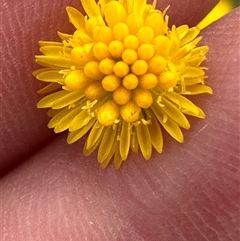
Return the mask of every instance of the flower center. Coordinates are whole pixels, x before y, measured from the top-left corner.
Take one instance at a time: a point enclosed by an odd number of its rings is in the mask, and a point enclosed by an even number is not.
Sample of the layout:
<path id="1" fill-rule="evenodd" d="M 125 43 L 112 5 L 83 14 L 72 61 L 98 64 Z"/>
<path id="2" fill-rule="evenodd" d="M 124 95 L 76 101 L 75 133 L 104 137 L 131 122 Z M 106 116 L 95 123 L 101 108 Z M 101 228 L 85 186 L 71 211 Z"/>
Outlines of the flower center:
<path id="1" fill-rule="evenodd" d="M 178 75 L 168 68 L 167 54 L 171 43 L 171 39 L 164 35 L 164 20 L 161 12 L 154 12 L 144 17 L 137 13 L 132 13 L 127 16 L 125 8 L 118 1 L 112 1 L 105 8 L 104 16 L 108 26 L 96 24 L 90 29 L 92 34 L 85 38 L 86 43 L 82 41 L 81 45 L 73 46 L 71 53 L 71 58 L 84 68 L 81 70 L 73 70 L 66 76 L 65 83 L 67 87 L 73 90 L 82 89 L 85 91 L 86 98 L 90 100 L 97 100 L 109 94 L 109 101 L 97 110 L 98 121 L 103 125 L 112 125 L 117 118 L 121 118 L 128 122 L 136 122 L 140 117 L 141 110 L 151 106 L 153 102 L 152 90 L 157 88 L 163 91 L 175 87 L 178 81 Z M 116 14 L 113 14 L 112 6 L 116 9 Z M 79 36 L 78 29 L 73 36 Z M 88 47 L 92 44 L 91 48 Z"/>

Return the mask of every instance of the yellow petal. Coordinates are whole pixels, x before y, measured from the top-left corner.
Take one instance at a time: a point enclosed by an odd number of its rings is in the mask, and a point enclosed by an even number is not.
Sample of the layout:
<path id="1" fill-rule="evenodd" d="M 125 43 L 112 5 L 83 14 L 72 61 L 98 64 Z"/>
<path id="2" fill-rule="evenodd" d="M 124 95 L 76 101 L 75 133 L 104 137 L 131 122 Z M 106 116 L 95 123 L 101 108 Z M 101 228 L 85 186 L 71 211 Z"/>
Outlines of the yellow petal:
<path id="1" fill-rule="evenodd" d="M 180 107 L 181 111 L 185 113 L 185 111 L 186 111 L 193 114 L 194 116 L 198 116 L 199 114 L 199 108 L 190 101 L 190 100 L 179 94 L 174 92 L 164 93 L 165 98 L 166 97 L 171 101 L 176 104 Z"/>
<path id="2" fill-rule="evenodd" d="M 183 94 L 186 95 L 195 95 L 199 94 L 206 93 L 212 94 L 212 88 L 208 86 L 204 85 L 195 85 L 191 86 L 188 86 L 186 89 L 187 92 Z"/>
<path id="3" fill-rule="evenodd" d="M 189 29 L 188 25 L 183 25 L 179 26 L 176 30 L 180 39 L 181 39 L 187 34 Z"/>
<path id="4" fill-rule="evenodd" d="M 58 110 L 59 112 L 55 114 L 51 120 L 50 120 L 48 124 L 48 128 L 54 128 L 68 113 L 72 110 L 67 107 L 61 110 Z M 54 109 L 49 109 L 52 110 Z"/>
<path id="5" fill-rule="evenodd" d="M 106 168 L 106 166 L 107 166 L 114 155 L 116 151 L 117 145 L 119 143 L 115 142 L 114 141 L 114 145 L 113 145 L 111 150 L 108 156 L 101 164 L 101 168 Z"/>
<path id="6" fill-rule="evenodd" d="M 137 137 L 136 130 L 134 129 L 132 129 L 131 142 L 131 149 L 134 153 L 138 153 L 138 148 L 139 146 Z"/>
<path id="7" fill-rule="evenodd" d="M 47 116 L 52 118 L 58 114 L 60 111 L 61 113 L 61 110 L 57 110 L 49 109 L 47 112 Z"/>
<path id="8" fill-rule="evenodd" d="M 85 109 L 83 110 L 79 113 L 76 115 L 71 124 L 69 128 L 69 131 L 75 131 L 81 128 L 89 122 L 91 118 L 87 118 L 90 117 L 88 113 L 88 110 Z"/>
<path id="9" fill-rule="evenodd" d="M 37 91 L 38 94 L 45 94 L 58 90 L 62 87 L 60 84 L 56 83 L 51 83 L 49 84 L 43 88 Z"/>
<path id="10" fill-rule="evenodd" d="M 64 81 L 63 74 L 60 74 L 59 71 L 60 71 L 59 69 L 47 68 L 42 68 L 44 69 L 40 69 L 33 72 L 33 75 L 39 80 L 46 82 L 58 82 L 63 83 Z"/>
<path id="11" fill-rule="evenodd" d="M 202 85 L 204 82 L 204 78 L 203 77 L 201 78 L 185 78 L 184 81 L 186 86 L 193 85 L 201 83 Z"/>
<path id="12" fill-rule="evenodd" d="M 95 0 L 81 0 L 82 5 L 85 11 L 90 18 L 93 17 L 97 16 L 101 16 L 101 13 L 99 8 Z"/>
<path id="13" fill-rule="evenodd" d="M 151 120 L 151 124 L 148 125 L 149 132 L 151 136 L 151 140 L 152 144 L 156 150 L 160 153 L 162 152 L 163 146 L 163 138 L 162 133 L 159 122 L 157 120 L 154 114 L 152 112 Z"/>
<path id="14" fill-rule="evenodd" d="M 147 160 L 149 160 L 151 156 L 152 152 L 152 148 L 151 137 L 147 126 L 141 123 L 135 127 L 136 129 L 137 136 L 139 144 L 139 146 L 141 150 L 143 157 Z"/>
<path id="15" fill-rule="evenodd" d="M 130 5 L 132 9 L 129 11 L 134 12 L 136 12 L 140 14 L 141 15 L 143 15 L 146 5 L 146 0 L 129 0 L 129 5 Z"/>
<path id="16" fill-rule="evenodd" d="M 79 112 L 80 110 L 81 112 L 81 107 L 76 107 L 78 108 L 74 108 L 70 110 L 68 114 L 63 117 L 56 125 L 54 129 L 55 133 L 58 133 L 63 131 L 69 128 L 69 126 L 70 126 L 73 119 Z"/>
<path id="17" fill-rule="evenodd" d="M 186 65 L 194 67 L 199 67 L 204 60 L 206 60 L 206 56 L 201 54 L 197 55 L 195 55 L 191 56 L 187 61 L 186 59 Z"/>
<path id="18" fill-rule="evenodd" d="M 83 98 L 85 96 L 83 92 L 79 91 L 73 91 L 63 97 L 59 99 L 55 100 L 51 107 L 54 109 L 60 109 L 67 106 L 71 105 L 75 103 L 79 100 Z"/>
<path id="19" fill-rule="evenodd" d="M 199 28 L 195 27 L 193 27 L 189 29 L 187 33 L 181 40 L 181 46 L 183 46 L 188 43 L 195 39 L 198 35 L 200 32 Z"/>
<path id="20" fill-rule="evenodd" d="M 103 126 L 97 121 L 92 128 L 92 129 L 87 139 L 86 144 L 86 149 L 89 149 L 97 142 L 99 138 L 101 138 L 103 131 L 106 128 Z"/>
<path id="21" fill-rule="evenodd" d="M 162 111 L 163 111 L 175 121 L 180 126 L 186 129 L 189 129 L 190 127 L 190 125 L 187 119 L 182 113 L 180 109 L 176 107 L 176 106 L 166 99 L 164 98 L 162 98 L 161 104 L 163 104 Z"/>
<path id="22" fill-rule="evenodd" d="M 90 147 L 92 148 L 86 149 L 87 143 L 85 142 L 83 150 L 83 154 L 86 156 L 88 156 L 92 154 L 97 148 L 99 145 L 101 141 L 101 138 L 98 138 L 98 139 L 94 144 L 93 146 Z"/>
<path id="23" fill-rule="evenodd" d="M 42 46 L 41 48 L 40 46 L 40 51 L 45 55 L 52 56 L 56 56 L 60 57 L 58 56 L 70 55 L 72 48 L 70 48 L 63 46 Z"/>
<path id="24" fill-rule="evenodd" d="M 82 128 L 78 130 L 73 132 L 69 132 L 68 138 L 67 139 L 67 143 L 70 144 L 74 143 L 75 142 L 81 138 L 91 129 L 94 124 L 96 120 L 97 119 L 92 119 L 89 123 Z"/>
<path id="25" fill-rule="evenodd" d="M 110 154 L 112 149 L 113 149 L 114 144 L 117 140 L 116 141 L 117 128 L 114 128 L 113 130 L 113 126 L 110 126 L 106 128 L 104 132 L 103 137 L 100 144 L 98 152 L 98 162 L 102 163 L 107 159 Z"/>
<path id="26" fill-rule="evenodd" d="M 39 41 L 39 43 L 40 47 L 45 46 L 63 46 L 63 43 L 62 42 L 48 41 L 41 41 L 43 40 Z"/>
<path id="27" fill-rule="evenodd" d="M 76 9 L 72 7 L 68 7 L 67 8 L 66 7 L 67 13 L 71 23 L 74 25 L 76 29 L 84 29 L 85 27 L 85 17 Z"/>
<path id="28" fill-rule="evenodd" d="M 189 54 L 192 49 L 194 49 L 197 44 L 202 38 L 203 37 L 199 37 L 197 38 L 191 42 L 187 44 L 182 47 L 175 53 L 173 55 L 171 59 L 174 62 L 181 59 L 185 57 Z"/>
<path id="29" fill-rule="evenodd" d="M 116 169 L 119 169 L 123 161 L 123 160 L 120 153 L 119 143 L 118 141 L 116 148 L 116 150 L 114 156 L 114 165 Z"/>
<path id="30" fill-rule="evenodd" d="M 181 143 L 184 141 L 184 138 L 181 130 L 178 125 L 174 121 L 169 118 L 166 122 L 164 122 L 162 121 L 161 123 L 167 132 L 176 140 Z"/>
<path id="31" fill-rule="evenodd" d="M 180 46 L 181 42 L 177 32 L 176 29 L 175 25 L 173 25 L 172 28 L 170 36 L 170 44 L 169 51 L 170 55 L 178 50 Z"/>
<path id="32" fill-rule="evenodd" d="M 119 147 L 121 158 L 122 156 L 122 160 L 126 160 L 129 152 L 131 137 L 131 128 L 132 128 L 129 122 L 123 121 L 122 124 L 120 140 L 120 147 Z"/>
<path id="33" fill-rule="evenodd" d="M 208 53 L 209 47 L 207 46 L 199 46 L 201 47 L 197 47 L 192 50 L 191 53 L 192 56 L 197 55 L 206 55 L 207 51 Z"/>
<path id="34" fill-rule="evenodd" d="M 74 66 L 77 66 L 77 64 L 73 61 L 71 59 L 59 56 L 46 56 L 38 55 L 40 56 L 35 56 L 36 58 L 36 63 L 38 63 L 40 65 L 47 67 L 54 68 L 58 67 L 63 68 L 70 68 Z"/>
<path id="35" fill-rule="evenodd" d="M 174 121 L 169 117 L 165 116 L 156 108 L 152 107 L 152 109 L 154 113 L 158 120 L 167 132 L 176 140 L 181 143 L 183 142 L 184 138 L 182 133 L 177 123 Z"/>
<path id="36" fill-rule="evenodd" d="M 59 30 L 58 32 L 57 32 L 59 37 L 63 40 L 68 40 L 72 38 L 73 36 L 73 35 L 60 32 Z"/>
<path id="37" fill-rule="evenodd" d="M 198 111 L 198 114 L 196 114 L 191 111 L 184 109 L 182 109 L 182 112 L 185 114 L 196 117 L 203 119 L 205 118 L 205 114 L 202 110 L 201 108 L 197 107 Z"/>
<path id="38" fill-rule="evenodd" d="M 56 103 L 57 103 L 61 102 L 62 98 L 64 100 L 72 97 L 72 95 L 78 95 L 81 93 L 79 92 L 72 92 L 64 90 L 53 93 L 45 97 L 39 101 L 37 107 L 40 108 L 46 108 L 51 107 Z M 62 108 L 61 106 L 60 108 Z M 58 109 L 57 107 L 56 109 Z"/>
<path id="39" fill-rule="evenodd" d="M 203 69 L 196 67 L 186 66 L 184 73 L 183 72 L 184 77 L 191 78 L 203 76 L 205 75 L 205 73 Z"/>
<path id="40" fill-rule="evenodd" d="M 101 164 L 101 168 L 104 168 L 102 169 L 106 168 L 109 163 L 114 155 L 116 150 L 116 142 L 115 144 L 110 151 L 109 155 L 108 156 Z"/>

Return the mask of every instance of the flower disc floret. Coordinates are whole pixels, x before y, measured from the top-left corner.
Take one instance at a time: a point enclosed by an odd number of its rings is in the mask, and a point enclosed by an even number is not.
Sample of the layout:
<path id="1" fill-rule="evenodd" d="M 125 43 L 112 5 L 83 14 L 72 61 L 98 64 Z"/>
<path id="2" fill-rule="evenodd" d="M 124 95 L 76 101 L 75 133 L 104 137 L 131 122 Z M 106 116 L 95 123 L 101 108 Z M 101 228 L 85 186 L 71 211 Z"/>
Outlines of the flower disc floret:
<path id="1" fill-rule="evenodd" d="M 163 34 L 165 21 L 164 22 L 164 17 L 162 13 L 160 12 L 151 12 L 144 20 L 144 25 L 149 27 L 153 30 L 155 35 L 162 34 Z"/>
<path id="2" fill-rule="evenodd" d="M 114 124 L 114 122 L 119 116 L 120 109 L 119 108 L 114 101 L 108 101 L 99 108 L 97 112 L 98 120 L 103 126 L 109 126 Z"/>
<path id="3" fill-rule="evenodd" d="M 140 42 L 147 43 L 151 43 L 152 39 L 153 41 L 154 35 L 154 31 L 151 27 L 145 26 L 142 27 L 138 30 L 137 35 L 136 35 Z"/>
<path id="4" fill-rule="evenodd" d="M 128 48 L 124 50 L 121 57 L 122 57 L 122 60 L 129 65 L 132 65 L 138 58 L 137 52 L 135 50 L 131 49 L 128 49 Z"/>
<path id="5" fill-rule="evenodd" d="M 113 94 L 113 98 L 116 103 L 120 105 L 123 105 L 127 103 L 132 97 L 132 91 L 128 89 L 123 86 L 119 86 L 114 92 Z"/>
<path id="6" fill-rule="evenodd" d="M 77 63 L 81 65 L 84 65 L 85 64 L 92 59 L 92 55 L 91 53 L 87 53 L 82 46 L 78 46 L 74 48 L 73 48 L 71 52 L 71 58 Z"/>
<path id="7" fill-rule="evenodd" d="M 124 46 L 127 50 L 127 48 L 137 50 L 139 46 L 140 43 L 138 38 L 136 37 L 138 36 L 132 35 L 128 35 L 124 38 L 123 43 Z"/>
<path id="8" fill-rule="evenodd" d="M 108 49 L 108 45 L 104 44 L 106 43 L 100 42 L 96 42 L 98 43 L 94 44 L 92 51 L 93 51 L 93 54 L 96 59 L 101 61 L 102 60 L 108 58 L 110 58 L 110 53 Z"/>
<path id="9" fill-rule="evenodd" d="M 121 84 L 121 79 L 115 75 L 113 74 L 114 75 L 109 75 L 105 76 L 103 80 L 102 79 L 102 84 L 103 88 L 107 91 L 113 91 L 117 89 Z"/>
<path id="10" fill-rule="evenodd" d="M 116 76 L 121 77 L 122 77 L 126 76 L 129 72 L 130 70 L 128 64 L 123 61 L 119 61 L 114 65 L 113 70 Z"/>
<path id="11" fill-rule="evenodd" d="M 156 52 L 159 56 L 167 57 L 168 55 L 169 50 L 171 42 L 167 36 L 163 35 L 159 35 L 155 37 L 152 42 L 153 46 L 155 46 Z"/>
<path id="12" fill-rule="evenodd" d="M 88 135 L 84 151 L 84 155 L 90 155 L 99 145 L 98 159 L 102 167 L 106 167 L 111 159 L 114 159 L 115 167 L 119 168 L 121 164 L 127 157 L 130 149 L 136 152 L 140 150 L 145 159 L 150 159 L 152 148 L 162 153 L 163 140 L 161 131 L 163 127 L 176 141 L 183 142 L 182 128 L 188 129 L 190 125 L 185 115 L 189 115 L 201 118 L 205 117 L 203 111 L 184 96 L 213 92 L 210 87 L 204 84 L 206 79 L 205 70 L 201 65 L 208 50 L 208 46 L 197 46 L 202 37 L 197 37 L 200 30 L 196 27 L 190 28 L 186 25 L 169 28 L 168 23 L 169 19 L 165 12 L 155 9 L 157 3 L 149 4 L 145 1 L 125 1 L 115 0 L 101 1 L 97 4 L 95 0 L 82 1 L 87 17 L 75 9 L 68 6 L 67 11 L 71 23 L 75 26 L 76 30 L 73 35 L 58 33 L 63 42 L 54 42 L 40 41 L 42 55 L 36 56 L 36 62 L 45 67 L 34 72 L 37 79 L 50 84 L 39 92 L 49 94 L 38 103 L 38 108 L 53 108 L 49 113 L 52 117 L 49 126 L 57 133 L 69 129 L 68 143 L 73 143 L 85 135 Z"/>
<path id="13" fill-rule="evenodd" d="M 118 40 L 122 41 L 125 37 L 129 35 L 129 30 L 128 26 L 124 23 L 122 22 L 120 22 L 116 24 L 113 28 L 113 35 L 116 40 Z"/>
<path id="14" fill-rule="evenodd" d="M 123 86 L 130 90 L 131 90 L 135 89 L 138 85 L 138 83 L 139 81 L 137 76 L 133 74 L 130 74 L 126 75 L 123 79 Z"/>
<path id="15" fill-rule="evenodd" d="M 163 72 L 159 77 L 158 81 L 159 87 L 163 89 L 167 89 L 175 87 L 178 81 L 178 78 L 176 74 L 170 71 L 165 71 L 167 72 Z"/>
<path id="16" fill-rule="evenodd" d="M 74 91 L 75 90 L 81 90 L 85 88 L 88 84 L 89 83 L 89 79 L 87 77 L 83 72 L 82 70 L 72 70 L 65 78 L 65 85 L 70 89 Z"/>
<path id="17" fill-rule="evenodd" d="M 134 101 L 130 101 L 128 102 L 124 105 L 121 107 L 120 112 L 122 117 L 124 121 L 129 122 L 134 122 L 138 120 L 139 119 L 140 111 L 141 113 L 141 109 Z"/>
<path id="18" fill-rule="evenodd" d="M 155 50 L 154 46 L 150 44 L 145 43 L 141 45 L 140 46 L 138 49 L 137 53 L 139 58 L 147 61 L 151 59 L 154 55 L 155 54 Z"/>
<path id="19" fill-rule="evenodd" d="M 101 73 L 103 73 L 105 75 L 109 75 L 113 74 L 113 69 L 116 62 L 112 59 L 109 59 L 108 58 L 101 60 L 101 61 L 98 66 L 99 69 Z"/>
<path id="20" fill-rule="evenodd" d="M 158 83 L 158 80 L 155 74 L 151 73 L 147 73 L 145 74 L 140 76 L 139 79 L 139 86 L 144 89 L 152 89 L 156 87 Z"/>
<path id="21" fill-rule="evenodd" d="M 108 25 L 108 26 L 113 27 L 118 23 L 120 22 L 124 22 L 127 16 L 127 14 L 126 10 L 122 4 L 117 1 L 112 1 L 107 4 L 103 10 L 104 12 L 105 19 Z M 114 8 L 114 12 L 113 10 Z"/>
<path id="22" fill-rule="evenodd" d="M 141 88 L 136 88 L 138 89 L 134 90 L 133 95 L 133 99 L 136 104 L 140 107 L 143 108 L 147 108 L 151 106 L 153 102 L 153 98 L 150 90 Z"/>
<path id="23" fill-rule="evenodd" d="M 124 50 L 124 47 L 122 42 L 118 40 L 114 40 L 112 41 L 111 42 L 108 47 L 109 52 L 110 52 L 112 57 L 116 59 L 122 58 L 121 57 Z"/>
<path id="24" fill-rule="evenodd" d="M 88 86 L 85 90 L 85 95 L 88 100 L 97 100 L 105 96 L 106 96 L 107 92 L 102 86 L 103 85 L 99 82 L 95 82 L 88 85 Z"/>
<path id="25" fill-rule="evenodd" d="M 132 13 L 127 16 L 126 23 L 127 24 L 131 34 L 136 34 L 138 31 L 143 25 L 143 18 L 139 13 L 135 12 Z"/>
<path id="26" fill-rule="evenodd" d="M 131 67 L 131 71 L 136 75 L 140 75 L 139 76 L 144 74 L 146 73 L 148 69 L 148 65 L 146 61 L 144 60 L 140 60 L 140 59 L 136 61 L 135 61 Z"/>
<path id="27" fill-rule="evenodd" d="M 99 62 L 97 61 L 91 61 L 87 63 L 84 67 L 84 72 L 86 76 L 92 79 L 99 80 L 100 80 L 104 77 L 103 73 L 99 70 Z"/>
<path id="28" fill-rule="evenodd" d="M 108 44 L 113 40 L 113 36 L 112 29 L 110 27 L 106 26 L 96 26 L 93 31 L 93 37 L 96 43 L 97 42 L 102 42 L 106 44 Z"/>
<path id="29" fill-rule="evenodd" d="M 154 57 L 149 60 L 148 65 L 149 72 L 157 76 L 158 75 L 164 71 L 167 66 L 167 60 L 163 57 L 159 55 L 155 55 Z"/>

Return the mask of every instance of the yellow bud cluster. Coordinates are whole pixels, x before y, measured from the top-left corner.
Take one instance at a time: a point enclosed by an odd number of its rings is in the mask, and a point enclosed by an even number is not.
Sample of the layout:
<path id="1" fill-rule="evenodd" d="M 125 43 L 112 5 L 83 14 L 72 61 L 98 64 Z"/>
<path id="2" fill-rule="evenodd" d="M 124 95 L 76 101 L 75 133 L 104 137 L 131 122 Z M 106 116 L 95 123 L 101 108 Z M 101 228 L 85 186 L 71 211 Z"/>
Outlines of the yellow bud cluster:
<path id="1" fill-rule="evenodd" d="M 142 108 L 149 108 L 153 102 L 152 89 L 157 88 L 163 91 L 173 88 L 178 84 L 178 75 L 168 67 L 168 56 L 171 46 L 171 40 L 167 34 L 164 34 L 165 21 L 161 12 L 152 12 L 143 17 L 140 13 L 135 12 L 127 13 L 125 7 L 118 1 L 110 1 L 103 9 L 105 24 L 100 21 L 100 25 L 95 17 L 86 21 L 87 32 L 84 32 L 86 41 L 79 38 L 79 30 L 73 35 L 73 39 L 76 38 L 74 43 L 82 43 L 72 48 L 71 57 L 82 69 L 77 70 L 73 70 L 65 77 L 65 83 L 68 89 L 77 90 L 83 89 L 87 99 L 94 100 L 102 98 L 107 95 L 109 96 L 109 101 L 102 105 L 97 111 L 97 117 L 99 122 L 105 126 L 112 125 L 119 116 L 127 122 L 134 122 L 139 119 Z M 92 39 L 92 47 L 88 50 L 85 45 L 90 43 Z M 92 32 L 88 38 L 87 31 Z"/>
<path id="2" fill-rule="evenodd" d="M 140 152 L 145 159 L 149 160 L 154 150 L 161 153 L 163 148 L 163 129 L 181 144 L 185 140 L 181 129 L 189 129 L 190 126 L 187 115 L 204 119 L 205 115 L 202 110 L 188 99 L 188 95 L 195 95 L 205 93 L 212 93 L 212 88 L 204 84 L 208 78 L 205 72 L 207 68 L 202 65 L 208 51 L 208 46 L 197 45 L 202 37 L 197 37 L 200 31 L 198 27 L 190 27 L 186 25 L 169 27 L 168 7 L 162 12 L 156 8 L 156 0 L 149 1 L 137 0 L 80 0 L 83 12 L 71 7 L 66 8 L 70 23 L 76 28 L 74 34 L 57 32 L 62 42 L 48 41 L 39 41 L 41 55 L 36 55 L 36 63 L 42 65 L 41 69 L 34 71 L 33 74 L 38 80 L 46 82 L 47 86 L 40 90 L 39 94 L 48 94 L 37 103 L 38 108 L 50 108 L 48 114 L 52 118 L 48 125 L 57 133 L 68 130 L 67 142 L 71 144 L 86 136 L 86 141 L 83 152 L 87 157 L 98 148 L 97 159 L 103 169 L 112 160 L 117 170 L 127 158 L 130 150 L 136 153 Z M 86 16 L 82 15 L 85 10 Z"/>

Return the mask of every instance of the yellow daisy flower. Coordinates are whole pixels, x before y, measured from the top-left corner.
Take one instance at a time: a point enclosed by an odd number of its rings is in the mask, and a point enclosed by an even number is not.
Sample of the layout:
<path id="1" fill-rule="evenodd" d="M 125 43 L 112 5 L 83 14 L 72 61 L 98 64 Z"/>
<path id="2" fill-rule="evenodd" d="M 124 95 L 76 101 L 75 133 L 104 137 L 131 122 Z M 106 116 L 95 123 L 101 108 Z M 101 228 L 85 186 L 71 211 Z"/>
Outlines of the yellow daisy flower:
<path id="1" fill-rule="evenodd" d="M 67 7 L 67 12 L 71 23 L 75 26 L 76 30 L 72 35 L 58 32 L 61 42 L 40 41 L 40 50 L 43 55 L 36 55 L 36 62 L 45 67 L 34 72 L 37 79 L 49 83 L 45 88 L 41 89 L 38 93 L 49 94 L 38 102 L 38 108 L 50 108 L 48 113 L 51 119 L 47 127 L 52 128 L 57 133 L 69 130 L 67 141 L 70 144 L 75 142 L 87 134 L 88 136 L 84 148 L 84 155 L 89 156 L 98 147 L 98 161 L 104 169 L 113 158 L 115 167 L 119 168 L 123 161 L 127 159 L 130 149 L 134 152 L 140 151 L 146 160 L 150 159 L 153 147 L 157 152 L 161 153 L 163 148 L 162 127 L 178 142 L 183 142 L 184 138 L 180 128 L 189 129 L 190 125 L 186 115 L 204 118 L 204 112 L 184 96 L 213 92 L 210 87 L 204 84 L 206 77 L 205 68 L 200 65 L 206 58 L 207 46 L 197 46 L 201 39 L 198 35 L 200 31 L 197 27 L 190 28 L 186 25 L 168 27 L 169 18 L 166 14 L 166 10 L 162 12 L 156 9 L 156 1 L 148 5 L 146 0 L 101 0 L 97 3 L 93 0 L 80 0 L 88 16 L 85 16 L 73 7 Z"/>

